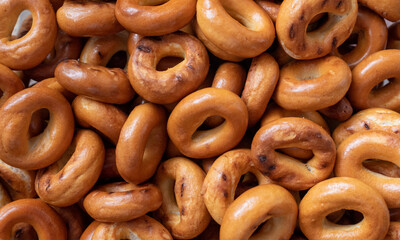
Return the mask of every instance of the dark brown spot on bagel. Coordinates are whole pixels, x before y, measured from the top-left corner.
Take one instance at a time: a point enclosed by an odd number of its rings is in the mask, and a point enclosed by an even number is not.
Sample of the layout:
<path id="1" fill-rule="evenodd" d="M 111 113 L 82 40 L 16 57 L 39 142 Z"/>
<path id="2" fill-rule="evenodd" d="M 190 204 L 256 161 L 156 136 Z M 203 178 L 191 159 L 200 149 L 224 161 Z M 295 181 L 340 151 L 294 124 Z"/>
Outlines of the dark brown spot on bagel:
<path id="1" fill-rule="evenodd" d="M 112 192 L 108 192 L 108 194 L 113 194 L 115 192 L 110 191 Z"/>
<path id="2" fill-rule="evenodd" d="M 226 191 L 224 191 L 223 194 L 226 199 L 228 196 L 228 192 Z"/>
<path id="3" fill-rule="evenodd" d="M 225 182 L 227 180 L 227 176 L 224 174 L 222 174 L 222 178 Z"/>
<path id="4" fill-rule="evenodd" d="M 183 182 L 181 185 L 180 197 L 183 197 L 184 187 L 185 189 L 185 185 Z"/>
<path id="5" fill-rule="evenodd" d="M 340 8 L 342 4 L 342 0 L 340 0 L 336 6 L 336 9 Z"/>
<path id="6" fill-rule="evenodd" d="M 332 48 L 335 48 L 337 44 L 337 39 L 335 36 L 332 41 Z"/>
<path id="7" fill-rule="evenodd" d="M 102 53 L 99 51 L 97 53 L 100 58 L 103 58 L 104 57 Z"/>
<path id="8" fill-rule="evenodd" d="M 318 47 L 317 52 L 318 55 L 321 55 L 323 50 L 321 49 L 323 48 Z"/>
<path id="9" fill-rule="evenodd" d="M 188 65 L 188 68 L 192 69 L 193 71 L 194 69 L 194 67 L 192 65 Z"/>
<path id="10" fill-rule="evenodd" d="M 368 124 L 366 123 L 364 123 L 364 125 L 365 129 L 370 130 L 370 128 Z"/>
<path id="11" fill-rule="evenodd" d="M 326 162 L 322 162 L 320 165 L 320 169 L 325 169 L 328 165 L 328 163 Z"/>
<path id="12" fill-rule="evenodd" d="M 294 24 L 292 24 L 289 31 L 289 37 L 290 39 L 294 39 L 295 37 Z"/>
<path id="13" fill-rule="evenodd" d="M 328 1 L 329 0 L 323 0 L 321 4 L 321 7 L 324 7 Z"/>
<path id="14" fill-rule="evenodd" d="M 301 51 L 305 51 L 307 48 L 306 44 L 304 41 L 301 46 Z"/>
<path id="15" fill-rule="evenodd" d="M 276 169 L 276 165 L 272 165 L 267 168 L 269 169 L 267 170 L 272 171 Z"/>
<path id="16" fill-rule="evenodd" d="M 301 21 L 305 20 L 304 19 L 304 14 L 305 16 L 304 10 L 303 10 L 301 15 L 299 19 Z"/>
<path id="17" fill-rule="evenodd" d="M 185 207 L 182 207 L 181 211 L 181 215 L 185 215 Z"/>
<path id="18" fill-rule="evenodd" d="M 316 139 L 317 138 L 322 138 L 322 134 L 318 132 L 315 134 Z"/>
<path id="19" fill-rule="evenodd" d="M 312 171 L 309 165 L 307 164 L 305 164 L 305 166 L 309 172 L 313 172 Z"/>
<path id="20" fill-rule="evenodd" d="M 265 155 L 259 155 L 258 158 L 258 160 L 262 163 L 266 161 L 267 159 Z"/>
<path id="21" fill-rule="evenodd" d="M 178 75 L 176 75 L 176 79 L 178 82 L 182 82 L 183 80 L 182 76 Z"/>
<path id="22" fill-rule="evenodd" d="M 59 176 L 60 181 L 64 176 L 63 177 L 64 172 L 61 172 L 61 173 Z"/>
<path id="23" fill-rule="evenodd" d="M 45 189 L 47 192 L 48 190 L 49 189 L 51 184 L 50 183 L 50 179 L 47 179 L 46 184 L 47 185 Z"/>
<path id="24" fill-rule="evenodd" d="M 139 50 L 144 52 L 149 53 L 152 51 L 151 48 L 143 45 L 140 45 L 136 48 Z"/>

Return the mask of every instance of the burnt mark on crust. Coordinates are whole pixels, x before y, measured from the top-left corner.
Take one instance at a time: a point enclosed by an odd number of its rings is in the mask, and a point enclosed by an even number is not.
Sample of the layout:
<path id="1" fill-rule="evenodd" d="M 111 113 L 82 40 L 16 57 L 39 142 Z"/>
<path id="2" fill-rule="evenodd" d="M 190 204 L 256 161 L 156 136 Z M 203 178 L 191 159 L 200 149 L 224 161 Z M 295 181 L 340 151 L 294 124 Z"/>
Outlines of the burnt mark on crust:
<path id="1" fill-rule="evenodd" d="M 223 172 L 222 177 L 223 181 L 227 181 L 227 177 Z"/>
<path id="2" fill-rule="evenodd" d="M 64 172 L 61 172 L 59 176 L 60 181 L 64 176 Z"/>
<path id="3" fill-rule="evenodd" d="M 139 51 L 144 51 L 142 52 L 150 53 L 152 51 L 151 48 L 143 45 L 138 45 L 137 48 Z"/>
<path id="4" fill-rule="evenodd" d="M 299 19 L 301 21 L 305 20 L 304 19 L 304 17 L 305 13 L 304 10 L 303 10 Z"/>
<path id="5" fill-rule="evenodd" d="M 304 41 L 301 46 L 301 51 L 305 51 L 307 48 L 306 44 Z"/>
<path id="6" fill-rule="evenodd" d="M 49 187 L 50 189 L 51 184 L 50 183 L 50 179 L 47 179 L 46 184 L 47 185 L 45 189 L 45 191 L 48 191 Z"/>
<path id="7" fill-rule="evenodd" d="M 112 192 L 108 192 L 109 195 L 110 193 L 110 195 L 114 193 L 115 192 L 110 191 Z"/>
<path id="8" fill-rule="evenodd" d="M 337 39 L 335 36 L 332 41 L 332 48 L 335 48 L 337 44 Z"/>
<path id="9" fill-rule="evenodd" d="M 265 155 L 260 155 L 259 154 L 258 159 L 261 163 L 264 163 L 267 159 Z"/>
<path id="10" fill-rule="evenodd" d="M 103 58 L 104 57 L 102 53 L 99 51 L 97 53 L 100 58 Z"/>
<path id="11" fill-rule="evenodd" d="M 184 187 L 185 189 L 185 184 L 183 183 L 181 184 L 180 197 L 183 197 Z"/>
<path id="12" fill-rule="evenodd" d="M 224 197 L 227 198 L 228 198 L 228 192 L 225 190 L 223 193 Z"/>
<path id="13" fill-rule="evenodd" d="M 309 172 L 313 172 L 312 171 L 309 165 L 307 164 L 305 164 L 305 166 Z"/>
<path id="14" fill-rule="evenodd" d="M 340 8 L 342 4 L 342 0 L 341 0 L 337 3 L 336 8 L 336 9 Z"/>
<path id="15" fill-rule="evenodd" d="M 289 37 L 290 39 L 294 39 L 295 38 L 295 34 L 294 25 L 293 23 L 290 27 L 289 32 Z"/>
<path id="16" fill-rule="evenodd" d="M 366 130 L 370 130 L 370 128 L 368 124 L 366 123 L 364 123 L 364 126 Z"/>
<path id="17" fill-rule="evenodd" d="M 315 137 L 321 139 L 322 138 L 322 134 L 319 132 L 318 131 L 315 135 Z"/>
<path id="18" fill-rule="evenodd" d="M 328 163 L 326 162 L 322 162 L 320 165 L 320 169 L 324 169 L 328 167 Z"/>
<path id="19" fill-rule="evenodd" d="M 188 65 L 188 69 L 189 68 L 192 70 L 194 70 L 194 67 L 192 65 Z"/>
<path id="20" fill-rule="evenodd" d="M 329 0 L 323 0 L 321 4 L 321 7 L 324 7 L 328 1 Z"/>
<path id="21" fill-rule="evenodd" d="M 267 170 L 272 171 L 276 169 L 276 165 L 272 165 L 267 168 L 269 169 Z"/>
<path id="22" fill-rule="evenodd" d="M 317 52 L 318 55 L 321 55 L 323 50 L 322 49 L 321 47 L 318 47 Z"/>
<path id="23" fill-rule="evenodd" d="M 183 206 L 181 210 L 181 215 L 185 215 L 185 207 Z"/>
<path id="24" fill-rule="evenodd" d="M 178 75 L 176 75 L 176 80 L 179 82 L 183 82 L 183 80 L 182 76 Z"/>

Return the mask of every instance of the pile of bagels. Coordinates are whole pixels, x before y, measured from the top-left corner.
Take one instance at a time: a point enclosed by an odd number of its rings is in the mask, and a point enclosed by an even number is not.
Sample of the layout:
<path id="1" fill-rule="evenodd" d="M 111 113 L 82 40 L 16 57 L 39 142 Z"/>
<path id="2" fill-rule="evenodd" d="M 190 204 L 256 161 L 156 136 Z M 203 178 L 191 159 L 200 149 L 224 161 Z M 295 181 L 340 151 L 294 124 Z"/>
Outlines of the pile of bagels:
<path id="1" fill-rule="evenodd" d="M 269 239 L 274 240 L 344 240 L 351 239 L 374 240 L 400 240 L 400 95 L 400 0 L 115 0 L 1 0 L 0 9 L 0 240 L 84 240 L 129 239 L 170 240 L 174 239 L 221 240 Z"/>

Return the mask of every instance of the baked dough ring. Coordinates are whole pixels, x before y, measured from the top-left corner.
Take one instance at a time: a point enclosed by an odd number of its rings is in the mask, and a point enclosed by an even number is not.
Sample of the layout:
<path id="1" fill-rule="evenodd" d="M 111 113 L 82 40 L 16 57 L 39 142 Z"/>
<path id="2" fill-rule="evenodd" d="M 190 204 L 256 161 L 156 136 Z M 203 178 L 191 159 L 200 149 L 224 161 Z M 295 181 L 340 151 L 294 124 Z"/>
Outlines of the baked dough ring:
<path id="1" fill-rule="evenodd" d="M 68 147 L 72 140 L 74 129 L 74 120 L 71 108 L 67 100 L 58 91 L 47 88 L 30 88 L 21 91 L 11 97 L 0 109 L 0 129 L 3 129 L 0 133 L 0 158 L 6 163 L 19 168 L 30 170 L 43 168 L 50 165 L 59 159 Z M 48 109 L 50 113 L 50 118 L 47 126 L 43 132 L 36 137 L 30 138 L 28 132 L 31 117 L 34 112 L 43 108 Z"/>
<path id="2" fill-rule="evenodd" d="M 32 0 L 28 1 L 24 0 L 7 0 L 0 3 L 0 9 L 2 9 L 0 16 L 0 63 L 5 65 L 12 69 L 17 69 L 21 70 L 31 68 L 41 63 L 46 57 L 54 46 L 57 34 L 57 25 L 54 11 L 49 1 L 47 0 Z M 21 12 L 26 9 L 32 13 L 33 22 L 31 30 L 24 36 L 15 40 L 10 40 L 14 26 Z"/>
<path id="3" fill-rule="evenodd" d="M 226 240 L 255 239 L 289 239 L 293 233 L 296 226 L 297 214 L 297 203 L 291 194 L 285 188 L 272 184 L 266 184 L 257 186 L 247 191 L 240 196 L 230 205 L 225 214 L 221 225 L 220 234 L 220 240 Z M 266 223 L 253 235 L 256 229 L 264 222 Z"/>
<path id="4" fill-rule="evenodd" d="M 357 0 L 284 0 L 281 5 L 276 22 L 276 30 L 279 41 L 287 54 L 296 59 L 312 59 L 324 56 L 331 52 L 332 50 L 343 43 L 350 35 L 356 22 L 358 6 Z M 317 14 L 328 12 L 328 21 L 316 30 L 311 32 L 307 32 L 307 27 L 312 20 Z"/>
<path id="5" fill-rule="evenodd" d="M 400 68 L 398 67 L 400 63 L 400 50 L 394 49 L 384 50 L 375 53 L 369 56 L 359 63 L 352 71 L 353 78 L 348 94 L 349 99 L 352 105 L 360 109 L 364 109 L 374 107 L 380 107 L 395 110 L 400 110 Z M 376 90 L 373 88 L 385 80 L 391 78 L 394 80 L 389 83 L 390 86 L 381 88 Z"/>
<path id="6" fill-rule="evenodd" d="M 334 166 L 336 155 L 336 148 L 334 142 L 328 133 L 321 127 L 315 123 L 309 120 L 300 118 L 288 117 L 290 118 L 281 118 L 263 126 L 254 136 L 251 148 L 254 164 L 262 173 L 270 178 L 276 183 L 292 190 L 304 190 L 327 178 L 331 173 Z M 297 147 L 308 150 L 312 150 L 314 155 L 306 164 L 286 155 L 275 151 L 277 149 L 284 148 Z"/>
<path id="7" fill-rule="evenodd" d="M 393 133 L 382 131 L 370 131 L 364 131 L 356 133 L 345 139 L 339 146 L 337 150 L 337 158 L 335 166 L 335 175 L 337 176 L 357 178 L 373 188 L 380 193 L 385 200 L 389 208 L 400 208 L 400 204 L 398 200 L 400 197 L 400 178 L 393 178 L 378 174 L 367 169 L 363 165 L 363 161 L 370 159 L 377 159 L 391 162 L 400 167 L 400 150 L 398 147 L 400 143 L 400 136 Z"/>
<path id="8" fill-rule="evenodd" d="M 329 179 L 319 183 L 309 190 L 300 203 L 299 208 L 299 224 L 302 231 L 309 240 L 336 240 L 365 239 L 383 239 L 389 227 L 389 212 L 384 200 L 377 191 L 357 179 L 344 177 L 338 177 Z M 341 209 L 354 210 L 363 213 L 363 220 L 357 224 L 351 225 L 338 225 L 333 223 L 326 219 L 326 216 Z"/>

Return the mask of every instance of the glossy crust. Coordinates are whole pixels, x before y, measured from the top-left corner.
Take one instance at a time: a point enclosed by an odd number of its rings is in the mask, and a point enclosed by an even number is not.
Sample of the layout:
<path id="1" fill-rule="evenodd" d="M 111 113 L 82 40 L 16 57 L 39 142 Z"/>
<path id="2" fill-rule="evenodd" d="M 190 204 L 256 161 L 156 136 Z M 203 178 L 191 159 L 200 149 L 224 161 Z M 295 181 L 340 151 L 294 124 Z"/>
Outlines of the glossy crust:
<path id="1" fill-rule="evenodd" d="M 383 50 L 375 53 L 366 58 L 355 67 L 352 72 L 353 78 L 348 94 L 349 99 L 352 105 L 360 109 L 372 108 L 373 107 L 380 107 L 395 110 L 400 110 L 400 68 L 398 67 L 400 63 L 400 50 L 394 49 L 389 50 Z M 390 84 L 390 87 L 383 87 L 376 90 L 373 88 L 385 80 L 385 79 L 393 78 Z"/>
<path id="2" fill-rule="evenodd" d="M 120 137 L 116 147 L 116 164 L 119 172 L 125 181 L 135 184 L 141 183 L 147 180 L 153 176 L 162 157 L 166 148 L 167 142 L 167 133 L 166 129 L 167 119 L 165 110 L 161 107 L 151 103 L 145 103 L 134 108 L 122 128 Z"/>
<path id="3" fill-rule="evenodd" d="M 19 168 L 31 170 L 43 168 L 48 166 L 58 160 L 68 147 L 72 140 L 74 128 L 74 121 L 71 108 L 67 100 L 58 91 L 47 88 L 30 88 L 21 91 L 11 97 L 0 109 L 0 114 L 2 117 L 0 120 L 0 129 L 4 129 L 0 133 L 0 158 L 6 163 Z M 35 137 L 29 139 L 28 130 L 32 113 L 43 108 L 48 109 L 51 115 L 47 126 L 42 133 Z"/>
<path id="4" fill-rule="evenodd" d="M 388 109 L 380 108 L 371 108 L 360 111 L 352 116 L 351 118 L 337 126 L 333 132 L 332 136 L 337 146 L 339 146 L 341 142 L 351 135 L 358 132 L 362 131 L 371 130 L 381 130 L 391 132 L 396 134 L 400 134 L 400 114 L 394 111 Z"/>
<path id="5" fill-rule="evenodd" d="M 83 95 L 95 100 L 108 103 L 119 104 L 126 103 L 132 99 L 135 94 L 130 84 L 126 73 L 122 69 L 116 68 L 111 69 L 104 67 L 79 62 L 76 60 L 66 60 L 58 65 L 55 71 L 55 76 L 58 82 L 66 89 L 78 95 Z"/>
<path id="6" fill-rule="evenodd" d="M 264 52 L 262 55 L 253 58 L 247 77 L 246 81 L 241 97 L 247 106 L 249 119 L 248 123 L 249 127 L 254 126 L 261 118 L 273 93 L 278 82 L 279 76 L 279 67 L 278 65 L 272 56 Z"/>
<path id="7" fill-rule="evenodd" d="M 189 23 L 194 16 L 196 11 L 196 0 L 172 0 L 168 1 L 160 0 L 147 1 L 147 2 L 139 0 L 117 0 L 115 13 L 118 20 L 126 29 L 132 32 L 146 36 L 160 36 L 177 31 Z"/>
<path id="8" fill-rule="evenodd" d="M 350 86 L 352 79 L 351 71 L 346 63 L 340 58 L 332 56 L 322 58 L 313 60 L 291 62 L 281 68 L 279 80 L 274 93 L 273 98 L 277 104 L 286 109 L 290 110 L 313 111 L 325 108 L 333 105 L 340 101 L 345 95 Z"/>
<path id="9" fill-rule="evenodd" d="M 329 118 L 339 121 L 345 121 L 351 117 L 353 113 L 353 109 L 349 101 L 346 97 L 343 97 L 339 102 L 329 107 L 325 108 L 319 110 L 320 113 Z"/>
<path id="10" fill-rule="evenodd" d="M 12 200 L 16 200 L 26 198 L 32 198 L 36 196 L 36 193 L 34 187 L 35 177 L 36 173 L 33 171 L 24 170 L 19 168 L 13 167 L 0 160 L 0 179 L 5 183 L 4 187 L 6 188 L 8 193 Z"/>
<path id="11" fill-rule="evenodd" d="M 110 140 L 115 145 L 117 144 L 120 134 L 122 128 L 127 118 L 127 115 L 115 105 L 100 102 L 89 98 L 84 96 L 77 96 L 72 103 L 72 107 L 77 123 L 81 126 L 87 128 L 93 127 Z"/>
<path id="12" fill-rule="evenodd" d="M 385 202 L 378 192 L 362 182 L 354 178 L 339 177 L 329 179 L 318 184 L 309 190 L 300 203 L 299 208 L 299 223 L 302 231 L 309 240 L 334 240 L 339 239 L 343 240 L 352 239 L 383 239 L 389 227 L 389 212 Z M 344 225 L 340 226 L 328 221 L 325 217 L 331 213 L 341 209 L 345 209 L 354 210 L 362 213 L 364 218 L 361 222 L 353 225 Z"/>
<path id="13" fill-rule="evenodd" d="M 73 93 L 67 90 L 63 87 L 57 82 L 56 78 L 49 78 L 41 81 L 32 86 L 33 87 L 45 87 L 53 89 L 58 91 L 59 92 L 70 102 L 74 99 L 76 95 Z"/>
<path id="14" fill-rule="evenodd" d="M 57 25 L 54 11 L 49 1 L 47 0 L 33 0 L 29 1 L 21 0 L 7 0 L 0 3 L 0 9 L 2 9 L 0 16 L 0 40 L 0 63 L 5 65 L 13 69 L 29 69 L 41 63 L 46 57 L 49 54 L 55 43 L 57 34 Z M 26 9 L 32 13 L 33 25 L 30 31 L 24 36 L 15 40 L 10 40 L 11 34 L 14 28 L 14 25 L 18 18 L 20 13 Z"/>
<path id="15" fill-rule="evenodd" d="M 400 13 L 398 10 L 398 5 L 399 7 L 400 1 L 398 0 L 386 0 L 382 1 L 366 0 L 357 0 L 360 2 L 359 3 L 363 4 L 377 13 L 382 17 L 394 22 L 400 20 Z"/>
<path id="16" fill-rule="evenodd" d="M 335 55 L 341 58 L 348 63 L 350 68 L 353 68 L 364 59 L 368 56 L 375 52 L 385 49 L 388 36 L 388 30 L 385 22 L 380 16 L 368 9 L 364 7 L 359 7 L 356 23 L 353 30 L 352 34 L 355 34 L 357 37 L 357 42 L 356 47 L 349 52 L 342 54 L 337 48 L 333 51 Z M 342 48 L 346 47 L 346 41 L 343 45 L 338 47 Z"/>
<path id="17" fill-rule="evenodd" d="M 243 101 L 235 94 L 226 89 L 208 88 L 204 88 L 189 95 L 179 102 L 172 112 L 168 120 L 167 127 L 168 133 L 170 138 L 179 150 L 185 155 L 192 158 L 204 158 L 213 157 L 229 150 L 239 143 L 244 135 L 247 128 L 248 120 L 247 108 Z M 219 126 L 210 130 L 196 130 L 209 116 L 220 116 L 224 118 L 225 122 Z"/>
<path id="18" fill-rule="evenodd" d="M 100 137 L 92 131 L 88 130 L 79 130 L 76 134 L 71 144 L 62 157 L 58 161 L 46 168 L 39 170 L 36 175 L 35 186 L 36 191 L 42 200 L 52 205 L 62 207 L 69 206 L 77 202 L 86 195 L 95 184 L 101 172 L 104 161 L 105 152 L 104 145 Z"/>
<path id="19" fill-rule="evenodd" d="M 1 64 L 0 65 L 0 108 L 6 101 L 6 100 L 16 93 L 24 89 L 24 84 L 21 80 L 12 70 L 5 66 Z"/>
<path id="20" fill-rule="evenodd" d="M 83 205 L 88 214 L 97 221 L 104 222 L 123 222 L 140 217 L 151 211 L 154 211 L 159 208 L 162 202 L 162 196 L 158 187 L 152 184 L 135 185 L 123 182 L 117 182 L 115 183 L 111 183 L 100 186 L 91 191 L 85 198 L 83 202 Z"/>
<path id="21" fill-rule="evenodd" d="M 145 99 L 154 103 L 163 104 L 167 104 L 175 102 L 197 89 L 204 80 L 207 74 L 209 66 L 209 60 L 207 52 L 205 48 L 199 40 L 188 34 L 179 32 L 154 38 L 143 38 L 137 43 L 136 48 L 131 54 L 130 60 L 128 64 L 128 73 L 131 84 L 137 93 Z M 164 71 L 157 71 L 156 68 L 158 62 L 165 57 L 180 57 L 184 60 L 175 66 Z"/>
<path id="22" fill-rule="evenodd" d="M 256 177 L 259 185 L 273 182 L 262 174 L 255 168 L 251 158 L 251 153 L 250 149 L 238 149 L 236 150 L 228 151 L 216 159 L 207 173 L 202 189 L 202 195 L 207 208 L 210 214 L 217 223 L 221 224 L 225 213 L 230 204 L 234 201 L 235 195 L 235 191 L 239 183 L 241 176 L 249 172 L 253 173 Z"/>
<path id="23" fill-rule="evenodd" d="M 400 151 L 398 147 L 400 143 L 400 136 L 393 133 L 381 131 L 363 131 L 354 134 L 344 140 L 339 146 L 337 152 L 337 158 L 335 166 L 335 175 L 338 176 L 357 178 L 378 191 L 385 200 L 389 208 L 400 208 L 400 204 L 397 199 L 400 197 L 400 180 L 397 178 L 392 178 L 381 175 L 371 171 L 363 166 L 363 161 L 370 159 L 378 159 L 388 161 L 400 166 Z"/>
<path id="24" fill-rule="evenodd" d="M 163 202 L 160 208 L 156 213 L 165 227 L 169 230 L 175 239 L 190 239 L 195 237 L 204 231 L 209 223 L 211 218 L 208 212 L 201 195 L 201 190 L 205 175 L 202 169 L 192 161 L 188 159 L 180 157 L 176 157 L 163 162 L 160 166 L 155 176 L 155 184 L 160 187 L 163 198 Z"/>
<path id="25" fill-rule="evenodd" d="M 350 35 L 356 22 L 358 5 L 356 0 L 286 0 L 281 4 L 276 23 L 276 29 L 279 41 L 287 54 L 296 59 L 312 59 L 324 56 L 343 43 Z M 307 27 L 312 19 L 317 15 L 328 11 L 328 20 L 323 26 L 312 32 L 307 32 Z"/>
<path id="26" fill-rule="evenodd" d="M 266 12 L 253 1 L 249 0 L 242 1 L 226 0 L 198 0 L 196 8 L 196 18 L 199 30 L 210 43 L 221 51 L 240 58 L 249 58 L 257 56 L 266 50 L 271 46 L 275 36 L 274 25 Z M 226 60 L 237 61 L 233 59 L 227 59 L 218 54 L 216 56 Z M 209 48 L 208 43 L 202 40 L 205 45 Z M 216 54 L 215 50 L 213 53 Z"/>
<path id="27" fill-rule="evenodd" d="M 62 219 L 47 205 L 39 199 L 21 199 L 8 204 L 4 207 L 0 209 L 0 239 L 9 239 L 11 235 L 12 229 L 15 224 L 23 222 L 32 225 L 36 232 L 40 240 L 52 240 L 56 239 L 63 240 L 67 240 L 67 232 L 66 227 Z"/>
<path id="28" fill-rule="evenodd" d="M 115 16 L 115 3 L 90 0 L 81 0 L 77 1 L 73 0 L 65 0 L 61 8 L 58 9 L 57 14 L 57 22 L 59 26 L 63 31 L 72 36 L 102 36 L 116 33 L 122 31 L 123 27 L 120 25 Z"/>
<path id="29" fill-rule="evenodd" d="M 54 77 L 54 73 L 55 69 L 59 63 L 67 59 L 76 59 L 79 57 L 82 47 L 82 42 L 81 38 L 72 37 L 60 30 L 58 30 L 56 41 L 54 47 L 44 61 L 37 66 L 33 68 L 23 71 L 24 75 L 38 81 L 45 79 Z"/>
<path id="30" fill-rule="evenodd" d="M 280 119 L 267 124 L 260 128 L 254 137 L 251 148 L 254 164 L 262 173 L 270 178 L 276 183 L 292 190 L 304 190 L 327 178 L 331 173 L 334 166 L 336 154 L 336 148 L 334 142 L 328 133 L 321 127 L 315 123 L 309 120 L 300 118 L 289 117 Z M 276 149 L 285 148 L 296 147 L 308 150 L 312 150 L 314 155 L 307 163 L 303 163 L 282 153 L 276 152 Z"/>
<path id="31" fill-rule="evenodd" d="M 79 239 L 85 229 L 84 218 L 82 212 L 78 206 L 74 205 L 73 206 L 62 208 L 51 206 L 53 209 L 62 219 L 65 222 L 67 230 L 67 240 L 75 240 Z"/>
<path id="32" fill-rule="evenodd" d="M 289 239 L 295 229 L 297 217 L 297 203 L 291 194 L 285 188 L 272 184 L 264 184 L 253 188 L 245 192 L 234 201 L 227 210 L 224 216 L 220 231 L 220 240 L 257 239 Z M 268 220 L 254 235 L 253 234 L 260 225 Z"/>

